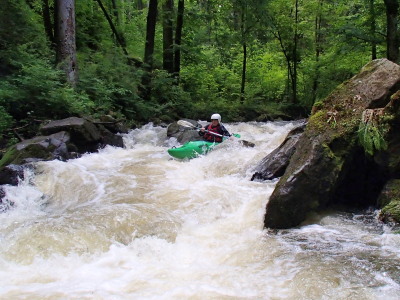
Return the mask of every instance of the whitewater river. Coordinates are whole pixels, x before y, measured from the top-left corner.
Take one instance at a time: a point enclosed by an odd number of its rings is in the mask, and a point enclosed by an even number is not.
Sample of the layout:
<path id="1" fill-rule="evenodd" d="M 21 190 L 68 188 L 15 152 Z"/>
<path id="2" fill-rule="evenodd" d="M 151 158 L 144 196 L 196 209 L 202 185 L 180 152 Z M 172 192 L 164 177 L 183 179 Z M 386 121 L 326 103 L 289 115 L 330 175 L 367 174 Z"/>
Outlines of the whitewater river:
<path id="1" fill-rule="evenodd" d="M 0 299 L 243 299 L 400 299 L 400 236 L 394 229 L 377 222 L 375 211 L 354 213 L 334 212 L 316 215 L 304 226 L 290 230 L 270 231 L 263 229 L 263 217 L 267 201 L 277 181 L 251 182 L 250 179 L 258 162 L 281 143 L 294 124 L 288 122 L 226 124 L 227 129 L 256 144 L 255 148 L 244 148 L 236 141 L 227 141 L 208 155 L 188 161 L 172 160 L 165 150 L 179 143 L 166 137 L 166 129 L 149 124 L 124 136 L 125 149 L 108 147 L 99 152 L 66 162 L 55 161 L 39 163 L 36 176 L 27 173 L 28 179 L 16 187 L 6 187 L 7 198 L 15 204 L 9 211 L 0 214 Z"/>

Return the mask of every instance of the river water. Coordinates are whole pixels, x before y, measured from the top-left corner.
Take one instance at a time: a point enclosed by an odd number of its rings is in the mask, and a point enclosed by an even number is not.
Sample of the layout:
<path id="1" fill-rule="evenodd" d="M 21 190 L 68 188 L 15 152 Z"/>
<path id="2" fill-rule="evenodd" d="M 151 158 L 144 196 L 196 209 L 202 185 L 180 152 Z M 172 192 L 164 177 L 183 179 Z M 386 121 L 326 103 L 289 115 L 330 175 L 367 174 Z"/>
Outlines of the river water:
<path id="1" fill-rule="evenodd" d="M 391 227 L 378 223 L 375 211 L 353 212 L 333 212 L 316 215 L 300 228 L 278 231 L 263 230 L 263 217 L 267 201 L 277 181 L 251 182 L 250 179 L 258 162 L 281 143 L 295 123 L 288 122 L 226 124 L 227 129 L 256 144 L 255 148 L 245 148 L 235 141 L 224 142 L 206 156 L 187 161 L 178 161 L 170 158 L 165 150 L 178 144 L 175 139 L 166 138 L 166 129 L 149 124 L 124 136 L 125 149 L 108 147 L 99 152 L 66 162 L 55 161 L 38 163 L 36 175 L 26 174 L 27 179 L 15 187 L 7 187 L 6 196 L 15 205 L 0 216 L 0 299 L 364 299 L 400 299 L 400 235 Z"/>

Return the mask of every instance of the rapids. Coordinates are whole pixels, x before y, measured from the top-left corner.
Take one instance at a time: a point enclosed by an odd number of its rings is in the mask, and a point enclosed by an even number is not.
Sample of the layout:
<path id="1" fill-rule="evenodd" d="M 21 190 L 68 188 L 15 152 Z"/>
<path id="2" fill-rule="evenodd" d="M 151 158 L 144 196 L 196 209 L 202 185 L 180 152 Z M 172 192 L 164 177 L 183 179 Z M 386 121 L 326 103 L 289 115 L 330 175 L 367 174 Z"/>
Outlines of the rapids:
<path id="1" fill-rule="evenodd" d="M 263 228 L 263 217 L 267 201 L 277 181 L 251 182 L 250 179 L 258 162 L 281 143 L 295 123 L 289 122 L 224 124 L 230 132 L 240 133 L 243 139 L 256 143 L 255 148 L 244 148 L 234 141 L 224 142 L 208 155 L 188 161 L 179 161 L 169 158 L 166 149 L 179 145 L 174 138 L 166 138 L 166 129 L 149 124 L 124 136 L 125 148 L 106 147 L 99 152 L 66 162 L 56 161 L 38 163 L 35 174 L 26 174 L 26 179 L 17 186 L 6 186 L 6 198 L 15 204 L 0 216 L 0 299 L 364 299 L 400 299 L 400 235 L 396 230 L 378 222 L 375 211 L 351 212 L 328 212 L 315 216 L 302 226 L 294 229 L 269 232 Z"/>

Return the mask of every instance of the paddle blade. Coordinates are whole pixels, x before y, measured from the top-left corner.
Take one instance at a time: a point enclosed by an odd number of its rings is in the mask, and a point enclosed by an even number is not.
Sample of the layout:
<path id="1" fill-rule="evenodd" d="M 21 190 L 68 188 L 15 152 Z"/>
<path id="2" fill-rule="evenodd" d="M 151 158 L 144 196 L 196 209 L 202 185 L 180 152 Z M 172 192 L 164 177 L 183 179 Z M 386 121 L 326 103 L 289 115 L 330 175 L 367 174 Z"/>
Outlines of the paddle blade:
<path id="1" fill-rule="evenodd" d="M 198 127 L 189 122 L 184 120 L 179 120 L 178 119 L 177 124 L 184 127 L 192 128 L 196 128 Z"/>

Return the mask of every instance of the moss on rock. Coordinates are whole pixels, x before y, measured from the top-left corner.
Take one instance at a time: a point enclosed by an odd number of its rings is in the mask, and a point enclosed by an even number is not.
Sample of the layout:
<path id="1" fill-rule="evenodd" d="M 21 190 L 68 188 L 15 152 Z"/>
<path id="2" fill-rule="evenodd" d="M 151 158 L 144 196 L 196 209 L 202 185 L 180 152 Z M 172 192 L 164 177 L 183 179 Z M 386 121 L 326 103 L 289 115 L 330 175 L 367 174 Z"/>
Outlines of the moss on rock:
<path id="1" fill-rule="evenodd" d="M 380 214 L 380 219 L 386 222 L 395 222 L 400 223 L 400 179 L 391 179 L 386 185 L 382 191 L 380 196 L 378 199 L 378 205 L 382 208 Z"/>
<path id="2" fill-rule="evenodd" d="M 0 168 L 2 168 L 7 165 L 12 163 L 13 162 L 17 155 L 17 151 L 15 145 L 13 146 L 11 146 L 6 152 L 0 161 Z"/>

